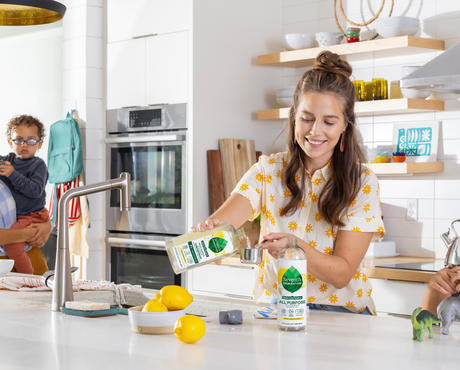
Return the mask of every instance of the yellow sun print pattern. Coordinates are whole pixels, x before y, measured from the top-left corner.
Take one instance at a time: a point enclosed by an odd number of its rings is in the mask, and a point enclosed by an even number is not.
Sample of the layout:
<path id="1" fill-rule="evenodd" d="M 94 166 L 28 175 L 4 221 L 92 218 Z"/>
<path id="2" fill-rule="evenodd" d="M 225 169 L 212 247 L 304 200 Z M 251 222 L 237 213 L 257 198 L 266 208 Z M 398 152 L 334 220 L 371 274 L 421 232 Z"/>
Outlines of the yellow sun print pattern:
<path id="1" fill-rule="evenodd" d="M 326 166 L 311 173 L 305 171 L 304 184 L 301 183 L 303 175 L 298 172 L 297 183 L 304 191 L 296 208 L 284 215 L 283 210 L 292 198 L 292 194 L 283 182 L 282 178 L 289 159 L 288 154 L 284 152 L 269 156 L 262 155 L 254 166 L 242 177 L 233 191 L 244 196 L 250 204 L 253 216 L 260 215 L 261 232 L 260 240 L 268 233 L 278 232 L 291 234 L 307 243 L 309 248 L 314 248 L 328 257 L 332 255 L 338 234 L 342 231 L 369 232 L 373 233 L 374 240 L 385 232 L 381 216 L 380 202 L 377 194 L 378 182 L 372 170 L 364 169 L 361 179 L 362 185 L 355 199 L 350 203 L 341 216 L 343 226 L 331 226 L 322 215 L 318 207 L 318 202 L 326 184 L 330 180 L 334 166 Z M 363 268 L 359 266 L 347 286 L 339 289 L 328 283 L 308 273 L 306 279 L 309 303 L 328 304 L 345 307 L 351 311 L 357 312 L 368 308 L 371 312 L 375 311 L 372 301 L 372 288 Z M 270 253 L 264 252 L 263 262 L 255 269 L 254 300 L 265 299 L 271 300 L 279 288 L 276 263 Z"/>
<path id="2" fill-rule="evenodd" d="M 364 194 L 370 194 L 370 193 L 372 189 L 370 185 L 369 184 L 365 184 L 367 185 L 363 186 L 362 190 Z"/>
<path id="3" fill-rule="evenodd" d="M 240 190 L 245 191 L 249 189 L 249 188 L 248 184 L 243 184 L 240 186 Z"/>

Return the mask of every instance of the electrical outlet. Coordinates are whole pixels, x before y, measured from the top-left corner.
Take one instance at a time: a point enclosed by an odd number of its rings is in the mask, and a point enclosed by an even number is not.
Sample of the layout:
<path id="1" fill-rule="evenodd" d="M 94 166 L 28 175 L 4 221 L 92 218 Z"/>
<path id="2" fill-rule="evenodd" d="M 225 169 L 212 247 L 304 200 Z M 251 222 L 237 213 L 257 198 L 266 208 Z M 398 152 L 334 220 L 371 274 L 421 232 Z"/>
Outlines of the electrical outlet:
<path id="1" fill-rule="evenodd" d="M 407 205 L 406 220 L 411 221 L 417 221 L 418 215 L 418 203 L 417 199 L 408 199 L 407 201 Z"/>

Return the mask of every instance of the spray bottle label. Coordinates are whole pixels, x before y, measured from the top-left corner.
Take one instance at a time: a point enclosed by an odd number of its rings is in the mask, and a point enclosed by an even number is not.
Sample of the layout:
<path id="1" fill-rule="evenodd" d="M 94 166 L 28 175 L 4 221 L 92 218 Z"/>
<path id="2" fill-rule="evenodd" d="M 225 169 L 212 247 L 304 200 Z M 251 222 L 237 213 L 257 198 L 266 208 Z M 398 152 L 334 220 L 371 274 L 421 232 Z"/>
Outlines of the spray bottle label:
<path id="1" fill-rule="evenodd" d="M 205 236 L 173 247 L 173 253 L 181 269 L 182 268 L 188 267 L 214 259 L 219 256 L 232 253 L 235 249 L 232 243 L 232 233 L 227 231 L 220 231 Z"/>
<path id="2" fill-rule="evenodd" d="M 288 327 L 300 327 L 306 325 L 306 261 L 301 260 L 278 259 L 278 325 Z"/>

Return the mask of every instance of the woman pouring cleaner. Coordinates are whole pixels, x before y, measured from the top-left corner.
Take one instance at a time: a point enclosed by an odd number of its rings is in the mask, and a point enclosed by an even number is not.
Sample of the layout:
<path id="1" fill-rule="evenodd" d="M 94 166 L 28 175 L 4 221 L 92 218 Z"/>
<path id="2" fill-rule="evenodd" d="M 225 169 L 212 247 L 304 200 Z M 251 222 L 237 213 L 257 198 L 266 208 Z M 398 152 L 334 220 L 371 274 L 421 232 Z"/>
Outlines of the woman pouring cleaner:
<path id="1" fill-rule="evenodd" d="M 325 50 L 317 56 L 313 68 L 305 72 L 297 83 L 294 93 L 294 102 L 289 111 L 288 151 L 262 157 L 241 179 L 226 202 L 212 215 L 196 227 L 200 231 L 211 229 L 223 222 L 239 227 L 246 221 L 261 216 L 261 229 L 260 240 L 267 252 L 257 270 L 255 285 L 255 299 L 260 300 L 276 296 L 278 288 L 276 261 L 289 238 L 293 238 L 306 255 L 307 279 L 307 305 L 312 309 L 375 314 L 371 296 L 372 290 L 369 280 L 361 268 L 361 263 L 371 240 L 384 234 L 376 176 L 363 165 L 365 158 L 356 124 L 354 111 L 355 91 L 351 78 L 352 67 L 338 55 Z"/>

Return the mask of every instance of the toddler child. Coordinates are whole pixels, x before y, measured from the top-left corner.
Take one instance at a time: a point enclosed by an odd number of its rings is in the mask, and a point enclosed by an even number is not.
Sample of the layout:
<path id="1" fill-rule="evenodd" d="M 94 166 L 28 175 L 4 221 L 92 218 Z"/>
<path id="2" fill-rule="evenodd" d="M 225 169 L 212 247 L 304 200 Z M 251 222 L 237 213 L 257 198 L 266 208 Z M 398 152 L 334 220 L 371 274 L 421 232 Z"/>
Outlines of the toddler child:
<path id="1" fill-rule="evenodd" d="M 23 228 L 33 223 L 40 223 L 47 222 L 49 218 L 47 209 L 45 207 L 46 197 L 45 188 L 48 178 L 48 171 L 45 163 L 41 158 L 35 157 L 35 153 L 43 145 L 44 126 L 38 119 L 27 115 L 22 115 L 12 119 L 8 124 L 7 133 L 8 142 L 13 152 L 4 157 L 0 156 L 0 178 L 10 189 L 16 204 L 17 220 L 10 229 L 18 229 Z M 26 252 L 29 247 L 24 243 L 5 244 L 6 255 L 15 261 L 14 267 L 16 272 L 32 274 L 34 269 Z"/>

